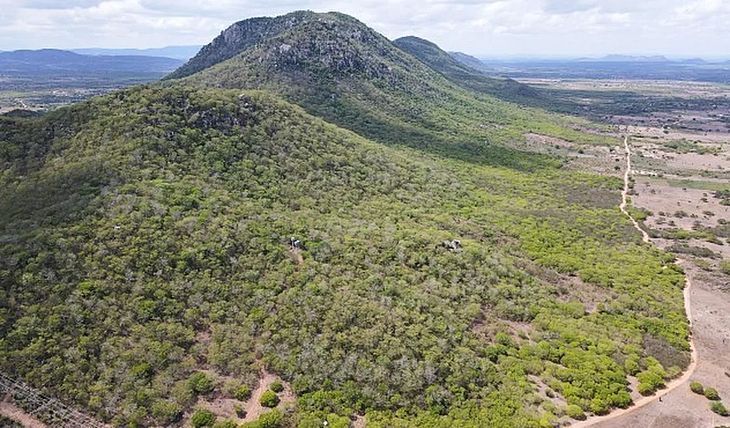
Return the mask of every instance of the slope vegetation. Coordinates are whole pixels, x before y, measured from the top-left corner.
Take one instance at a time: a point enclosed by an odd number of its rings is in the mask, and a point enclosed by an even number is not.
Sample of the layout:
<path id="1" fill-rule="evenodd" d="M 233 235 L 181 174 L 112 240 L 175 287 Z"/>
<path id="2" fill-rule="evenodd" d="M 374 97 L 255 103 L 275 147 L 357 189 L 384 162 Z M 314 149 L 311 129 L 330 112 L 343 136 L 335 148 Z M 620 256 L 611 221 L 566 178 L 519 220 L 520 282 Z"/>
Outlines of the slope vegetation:
<path id="1" fill-rule="evenodd" d="M 444 51 L 432 42 L 417 37 L 409 36 L 398 39 L 393 42 L 398 47 L 414 56 L 431 68 L 439 72 L 452 83 L 465 89 L 492 96 L 501 100 L 517 103 L 521 105 L 557 111 L 575 111 L 576 107 L 565 101 L 559 102 L 543 91 L 507 78 L 497 78 L 489 76 L 479 69 L 466 64 L 456 59 L 453 55 Z"/>
<path id="2" fill-rule="evenodd" d="M 245 398 L 243 391 L 255 389 L 262 369 L 280 376 L 298 398 L 291 411 L 266 413 L 255 426 L 348 426 L 351 415 L 365 415 L 370 426 L 545 426 L 584 412 L 602 413 L 631 404 L 628 375 L 637 375 L 643 392 L 651 392 L 686 364 L 688 328 L 682 301 L 683 275 L 667 255 L 643 245 L 619 210 L 621 181 L 560 170 L 560 160 L 511 150 L 508 143 L 528 128 L 601 142 L 570 127 L 581 123 L 506 103 L 453 85 L 437 72 L 348 16 L 327 14 L 308 19 L 241 49 L 239 54 L 181 80 L 121 91 L 35 118 L 0 118 L 0 369 L 118 426 L 177 426 L 189 423 L 191 412 L 204 401 Z"/>
<path id="3" fill-rule="evenodd" d="M 439 155 L 493 165 L 501 165 L 526 169 L 545 163 L 537 159 L 523 156 L 518 163 L 510 150 L 505 150 L 504 143 L 523 138 L 525 132 L 538 132 L 575 140 L 580 138 L 598 141 L 606 140 L 572 131 L 585 124 L 577 119 L 568 119 L 503 101 L 468 90 L 449 81 L 440 73 L 399 48 L 384 37 L 351 17 L 337 13 L 313 14 L 274 36 L 254 44 L 244 43 L 240 54 L 186 78 L 186 82 L 203 87 L 252 88 L 273 91 L 302 106 L 310 113 L 382 143 L 403 145 L 429 151 Z M 215 58 L 197 57 L 192 62 L 211 63 Z M 234 41 L 225 51 L 238 51 Z M 205 52 L 219 40 L 200 51 Z"/>

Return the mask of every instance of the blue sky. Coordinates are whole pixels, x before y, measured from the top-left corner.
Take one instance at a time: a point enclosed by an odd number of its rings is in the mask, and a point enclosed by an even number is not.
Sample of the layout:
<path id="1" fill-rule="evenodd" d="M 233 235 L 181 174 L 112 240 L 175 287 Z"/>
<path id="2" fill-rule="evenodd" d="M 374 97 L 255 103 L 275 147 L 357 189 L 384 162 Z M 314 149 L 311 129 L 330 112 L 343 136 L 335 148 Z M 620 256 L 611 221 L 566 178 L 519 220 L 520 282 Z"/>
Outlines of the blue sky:
<path id="1" fill-rule="evenodd" d="M 390 38 L 411 35 L 427 38 L 450 50 L 458 50 L 482 56 L 498 57 L 515 55 L 544 56 L 578 56 L 616 53 L 635 54 L 662 54 L 674 56 L 730 57 L 730 1 L 726 0 L 375 0 L 348 1 L 272 0 L 266 1 L 232 0 L 0 0 L 0 50 L 49 47 L 64 48 L 99 47 L 158 47 L 168 45 L 204 44 L 233 22 L 255 16 L 276 15 L 299 9 L 322 11 L 336 10 L 353 15 Z"/>

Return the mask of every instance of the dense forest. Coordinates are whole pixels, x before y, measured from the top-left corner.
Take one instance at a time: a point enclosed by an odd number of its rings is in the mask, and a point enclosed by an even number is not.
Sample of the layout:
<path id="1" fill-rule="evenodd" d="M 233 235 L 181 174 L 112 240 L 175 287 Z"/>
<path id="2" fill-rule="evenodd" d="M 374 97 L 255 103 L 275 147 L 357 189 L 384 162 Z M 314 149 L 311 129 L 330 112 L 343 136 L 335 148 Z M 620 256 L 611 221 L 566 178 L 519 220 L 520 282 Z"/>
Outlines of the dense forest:
<path id="1" fill-rule="evenodd" d="M 621 181 L 562 169 L 562 159 L 516 151 L 509 145 L 530 131 L 593 144 L 618 144 L 606 136 L 584 132 L 591 123 L 517 105 L 459 86 L 355 20 L 340 14 L 312 14 L 239 48 L 219 46 L 230 59 L 182 79 L 124 90 L 33 118 L 0 117 L 0 369 L 117 426 L 237 426 L 201 409 L 204 401 L 224 397 L 247 402 L 263 370 L 274 373 L 291 388 L 295 403 L 279 403 L 275 386 L 260 398 L 265 407 L 276 407 L 245 427 L 348 425 L 354 415 L 364 415 L 368 427 L 552 426 L 567 418 L 580 419 L 630 405 L 629 376 L 636 376 L 641 394 L 651 394 L 688 364 L 688 326 L 683 309 L 684 275 L 670 256 L 643 244 L 619 209 Z"/>

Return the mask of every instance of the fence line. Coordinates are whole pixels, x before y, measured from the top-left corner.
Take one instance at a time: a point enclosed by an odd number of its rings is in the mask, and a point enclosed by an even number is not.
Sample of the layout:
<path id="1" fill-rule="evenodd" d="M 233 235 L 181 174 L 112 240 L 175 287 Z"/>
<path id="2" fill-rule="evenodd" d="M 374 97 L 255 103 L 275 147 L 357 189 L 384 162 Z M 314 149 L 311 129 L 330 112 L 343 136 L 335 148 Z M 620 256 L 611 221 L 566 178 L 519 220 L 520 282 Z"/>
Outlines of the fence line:
<path id="1" fill-rule="evenodd" d="M 0 372 L 0 395 L 10 395 L 18 405 L 31 415 L 37 417 L 46 423 L 53 427 L 66 428 L 107 428 L 108 426 L 64 404 L 57 399 L 45 396 L 37 390 L 20 380 L 14 379 Z"/>

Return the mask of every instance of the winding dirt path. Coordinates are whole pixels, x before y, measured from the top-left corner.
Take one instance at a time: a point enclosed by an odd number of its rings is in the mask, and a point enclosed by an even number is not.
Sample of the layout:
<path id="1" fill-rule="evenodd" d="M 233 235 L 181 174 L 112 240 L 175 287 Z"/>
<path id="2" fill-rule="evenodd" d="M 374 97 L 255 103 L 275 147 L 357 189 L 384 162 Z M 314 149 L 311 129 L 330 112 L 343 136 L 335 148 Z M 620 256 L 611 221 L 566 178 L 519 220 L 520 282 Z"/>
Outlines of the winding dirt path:
<path id="1" fill-rule="evenodd" d="M 630 148 L 628 136 L 624 136 L 624 144 L 626 155 L 626 169 L 624 175 L 624 187 L 622 193 L 622 201 L 620 205 L 620 210 L 629 218 L 633 225 L 642 235 L 643 242 L 650 243 L 650 238 L 647 232 L 642 229 L 639 224 L 627 210 L 630 178 L 632 169 L 631 158 L 632 154 Z"/>
<path id="2" fill-rule="evenodd" d="M 687 382 L 694 373 L 697 367 L 698 356 L 697 349 L 691 334 L 692 324 L 692 316 L 690 295 L 692 284 L 689 278 L 686 274 L 686 285 L 683 292 L 685 312 L 690 324 L 690 338 L 691 362 L 681 377 L 675 379 L 668 383 L 665 388 L 653 395 L 644 397 L 635 402 L 632 406 L 626 409 L 620 409 L 613 411 L 608 415 L 602 416 L 591 417 L 584 421 L 571 425 L 576 428 L 581 427 L 588 427 L 627 415 L 641 408 L 657 401 L 661 398 Z M 634 226 L 642 235 L 642 240 L 646 243 L 651 243 L 649 235 L 640 226 L 627 210 L 628 203 L 629 181 L 632 169 L 631 166 L 631 152 L 628 135 L 624 139 L 624 144 L 626 152 L 626 170 L 624 176 L 624 188 L 622 192 L 622 202 L 620 206 L 621 211 L 630 219 Z M 678 264 L 683 264 L 684 260 L 678 260 Z"/>

